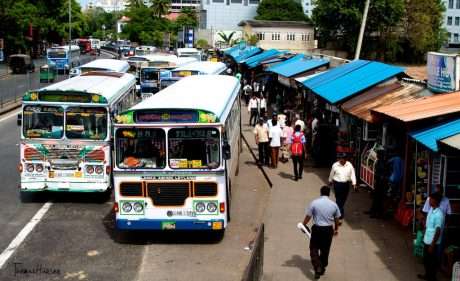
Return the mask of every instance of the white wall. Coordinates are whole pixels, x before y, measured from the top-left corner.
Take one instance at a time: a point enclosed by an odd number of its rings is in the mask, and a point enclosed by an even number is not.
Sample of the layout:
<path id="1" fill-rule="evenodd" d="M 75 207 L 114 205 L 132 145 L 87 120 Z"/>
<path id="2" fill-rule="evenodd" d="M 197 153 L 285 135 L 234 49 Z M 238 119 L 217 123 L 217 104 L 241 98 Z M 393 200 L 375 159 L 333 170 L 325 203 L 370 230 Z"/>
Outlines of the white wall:
<path id="1" fill-rule="evenodd" d="M 238 30 L 242 29 L 237 25 L 243 20 L 248 20 L 253 19 L 257 14 L 257 4 L 249 4 L 248 1 L 250 0 L 242 0 L 241 4 L 230 3 L 230 5 L 227 5 L 227 0 L 224 0 L 224 3 L 217 3 L 211 2 L 214 0 L 202 0 L 202 6 L 203 10 L 206 10 L 206 29 L 221 30 Z M 248 5 L 244 5 L 245 1 Z"/>

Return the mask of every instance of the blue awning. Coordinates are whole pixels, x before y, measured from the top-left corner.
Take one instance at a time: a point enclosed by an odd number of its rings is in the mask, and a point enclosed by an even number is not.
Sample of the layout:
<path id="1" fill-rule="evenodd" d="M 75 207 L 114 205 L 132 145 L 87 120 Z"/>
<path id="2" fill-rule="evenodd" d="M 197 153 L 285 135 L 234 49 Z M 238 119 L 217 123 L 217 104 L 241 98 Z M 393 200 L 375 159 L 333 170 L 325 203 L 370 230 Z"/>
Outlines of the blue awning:
<path id="1" fill-rule="evenodd" d="M 250 69 L 254 68 L 261 64 L 261 62 L 268 59 L 273 58 L 281 54 L 285 53 L 286 52 L 282 52 L 275 49 L 269 49 L 271 50 L 267 50 L 261 53 L 251 57 L 243 61 L 248 67 Z"/>
<path id="2" fill-rule="evenodd" d="M 437 152 L 439 148 L 437 142 L 438 141 L 452 136 L 460 133 L 460 119 L 446 123 L 432 127 L 428 129 L 420 130 L 415 132 L 411 132 L 409 135 L 417 141 L 433 151 Z"/>
<path id="3" fill-rule="evenodd" d="M 301 54 L 299 54 L 283 62 L 273 66 L 267 69 L 267 71 L 273 72 L 288 78 L 299 74 L 305 72 L 324 66 L 329 64 L 329 60 L 325 59 L 321 59 L 309 58 Z"/>
<path id="4" fill-rule="evenodd" d="M 399 74 L 405 72 L 403 68 L 378 62 L 362 60 L 356 60 L 349 63 L 339 66 L 328 71 L 311 79 L 306 80 L 303 85 L 332 104 L 339 102 L 356 94 L 391 78 Z"/>
<path id="5" fill-rule="evenodd" d="M 236 63 L 240 63 L 249 58 L 261 52 L 261 49 L 257 47 L 251 46 L 249 46 L 239 52 L 238 51 L 234 53 L 236 55 L 232 55 L 232 56 Z"/>

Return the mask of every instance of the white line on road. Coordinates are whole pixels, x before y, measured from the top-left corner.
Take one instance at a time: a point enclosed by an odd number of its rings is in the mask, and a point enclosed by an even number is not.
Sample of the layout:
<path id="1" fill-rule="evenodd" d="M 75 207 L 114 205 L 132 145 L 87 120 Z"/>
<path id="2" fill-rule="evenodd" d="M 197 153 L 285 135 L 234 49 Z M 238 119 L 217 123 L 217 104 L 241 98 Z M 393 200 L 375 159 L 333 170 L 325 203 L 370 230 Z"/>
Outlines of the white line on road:
<path id="1" fill-rule="evenodd" d="M 19 110 L 17 110 L 10 114 L 2 118 L 0 118 L 0 122 L 2 122 L 12 117 L 17 115 L 17 114 L 21 112 L 20 108 Z"/>
<path id="2" fill-rule="evenodd" d="M 46 202 L 34 216 L 25 226 L 11 242 L 7 247 L 0 255 L 0 270 L 7 261 L 21 244 L 25 239 L 28 235 L 41 220 L 52 205 L 52 202 Z"/>

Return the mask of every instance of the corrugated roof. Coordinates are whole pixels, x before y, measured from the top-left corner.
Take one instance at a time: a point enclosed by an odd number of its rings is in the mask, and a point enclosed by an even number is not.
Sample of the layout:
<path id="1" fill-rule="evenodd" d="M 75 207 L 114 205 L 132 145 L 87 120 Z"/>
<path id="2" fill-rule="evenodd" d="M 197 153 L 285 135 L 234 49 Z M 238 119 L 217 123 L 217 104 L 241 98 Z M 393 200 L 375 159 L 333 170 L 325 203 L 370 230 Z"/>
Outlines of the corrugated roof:
<path id="1" fill-rule="evenodd" d="M 254 68 L 261 64 L 262 61 L 270 59 L 276 57 L 281 54 L 285 53 L 284 52 L 279 51 L 276 49 L 269 49 L 271 50 L 267 50 L 261 53 L 251 57 L 243 61 L 248 67 L 249 69 Z"/>
<path id="2" fill-rule="evenodd" d="M 365 92 L 357 96 L 352 98 L 341 105 L 341 108 L 348 113 L 368 122 L 374 122 L 370 111 L 373 109 L 384 105 L 388 105 L 412 101 L 418 99 L 422 96 L 427 94 L 424 87 L 420 85 L 409 83 L 403 83 L 398 82 L 394 83 L 376 86 Z"/>
<path id="3" fill-rule="evenodd" d="M 460 92 L 455 92 L 457 93 L 442 94 L 430 96 L 407 103 L 395 104 L 379 107 L 372 110 L 374 111 L 405 122 L 409 122 L 453 113 L 460 112 Z"/>
<path id="4" fill-rule="evenodd" d="M 239 23 L 238 22 L 238 26 L 242 26 L 249 25 L 253 27 L 295 27 L 304 28 L 313 27 L 312 24 L 306 22 L 300 21 L 280 21 L 260 20 L 244 20 Z"/>
<path id="5" fill-rule="evenodd" d="M 427 129 L 422 130 L 415 132 L 411 132 L 409 135 L 422 144 L 428 148 L 436 152 L 439 150 L 437 142 L 438 141 L 460 133 L 460 119 L 458 119 L 453 121 Z"/>
<path id="6" fill-rule="evenodd" d="M 325 59 L 319 59 L 311 58 L 307 57 L 302 54 L 299 54 L 283 62 L 273 66 L 267 69 L 267 71 L 273 72 L 286 77 L 291 77 L 301 73 L 321 67 L 329 64 L 329 60 Z"/>
<path id="7" fill-rule="evenodd" d="M 372 61 L 360 60 L 356 60 L 349 63 L 341 65 L 311 79 L 306 80 L 303 85 L 332 104 L 339 102 L 356 94 L 371 87 L 389 79 L 405 71 L 403 68 Z"/>
<path id="8" fill-rule="evenodd" d="M 249 58 L 261 52 L 262 51 L 260 48 L 252 46 L 250 46 L 239 52 L 237 51 L 231 54 L 231 55 L 237 63 L 240 63 Z"/>
<path id="9" fill-rule="evenodd" d="M 446 145 L 456 149 L 460 150 L 460 134 L 457 134 L 450 137 L 443 139 L 438 142 L 440 142 Z"/>

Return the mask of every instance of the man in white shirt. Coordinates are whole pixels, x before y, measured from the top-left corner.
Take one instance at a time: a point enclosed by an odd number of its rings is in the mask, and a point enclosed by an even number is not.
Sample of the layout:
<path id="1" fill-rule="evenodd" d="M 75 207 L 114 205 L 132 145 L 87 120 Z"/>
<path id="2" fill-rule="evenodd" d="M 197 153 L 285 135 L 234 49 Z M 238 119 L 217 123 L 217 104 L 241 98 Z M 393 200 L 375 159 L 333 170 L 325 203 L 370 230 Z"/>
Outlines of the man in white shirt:
<path id="1" fill-rule="evenodd" d="M 250 84 L 246 84 L 243 88 L 244 96 L 244 98 L 246 106 L 248 106 L 250 98 L 252 91 L 252 86 L 251 88 Z"/>
<path id="2" fill-rule="evenodd" d="M 326 268 L 328 265 L 328 258 L 333 236 L 338 234 L 340 211 L 336 203 L 329 199 L 330 189 L 328 186 L 323 186 L 320 191 L 321 195 L 322 196 L 311 202 L 310 206 L 306 210 L 306 215 L 303 223 L 306 227 L 312 217 L 314 224 L 312 227 L 310 243 L 310 252 L 311 260 L 315 273 L 315 279 L 319 279 L 325 272 Z"/>
<path id="3" fill-rule="evenodd" d="M 352 164 L 348 161 L 346 161 L 346 156 L 343 152 L 337 155 L 338 161 L 333 164 L 330 172 L 329 179 L 329 184 L 334 186 L 334 191 L 336 199 L 336 202 L 340 210 L 341 216 L 342 220 L 344 216 L 344 206 L 348 196 L 349 190 L 350 181 L 356 191 L 356 177 L 354 168 Z"/>
<path id="4" fill-rule="evenodd" d="M 269 133 L 271 152 L 271 158 L 272 168 L 277 168 L 279 156 L 279 150 L 281 145 L 282 129 L 277 125 L 277 121 L 276 119 L 272 120 L 272 125 L 269 129 Z"/>
<path id="5" fill-rule="evenodd" d="M 262 95 L 260 99 L 260 117 L 265 117 L 265 115 L 267 111 L 267 100 L 266 100 L 264 95 Z"/>
<path id="6" fill-rule="evenodd" d="M 249 125 L 251 126 L 255 126 L 258 116 L 258 112 L 259 102 L 258 98 L 254 95 L 253 95 L 249 102 L 248 109 L 249 113 L 250 111 L 250 116 Z"/>

